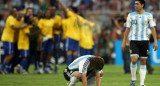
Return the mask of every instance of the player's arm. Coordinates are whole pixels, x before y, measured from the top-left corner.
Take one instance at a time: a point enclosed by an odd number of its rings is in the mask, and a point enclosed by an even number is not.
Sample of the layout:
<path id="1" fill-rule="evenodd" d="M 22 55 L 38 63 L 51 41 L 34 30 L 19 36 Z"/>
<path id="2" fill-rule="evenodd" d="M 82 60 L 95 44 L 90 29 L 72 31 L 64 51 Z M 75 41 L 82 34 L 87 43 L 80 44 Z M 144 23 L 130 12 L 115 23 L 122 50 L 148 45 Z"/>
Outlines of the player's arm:
<path id="1" fill-rule="evenodd" d="M 96 86 L 101 86 L 101 81 L 100 74 L 98 73 L 96 73 Z"/>
<path id="2" fill-rule="evenodd" d="M 152 27 L 151 29 L 154 40 L 154 50 L 156 51 L 158 47 L 157 40 L 157 36 L 156 32 L 155 27 Z"/>
<path id="3" fill-rule="evenodd" d="M 87 86 L 87 78 L 85 73 L 83 73 L 81 74 L 82 84 L 83 86 Z"/>
<path id="4" fill-rule="evenodd" d="M 124 33 L 124 35 L 122 45 L 121 47 L 124 52 L 124 50 L 126 45 L 126 41 L 128 37 L 129 31 L 130 33 L 131 22 L 130 13 L 127 18 L 126 25 L 127 28 L 126 29 Z"/>
<path id="5" fill-rule="evenodd" d="M 126 43 L 126 41 L 128 37 L 129 31 L 130 33 L 130 28 L 126 28 L 123 39 L 122 46 L 121 47 L 123 51 L 124 51 Z"/>
<path id="6" fill-rule="evenodd" d="M 86 75 L 87 73 L 87 69 L 90 63 L 89 60 L 85 59 L 85 60 L 80 61 L 79 66 L 79 73 L 81 73 L 81 77 L 83 86 L 87 86 L 87 79 Z"/>
<path id="7" fill-rule="evenodd" d="M 61 6 L 64 12 L 67 13 L 68 9 L 61 1 L 62 0 L 57 0 Z"/>

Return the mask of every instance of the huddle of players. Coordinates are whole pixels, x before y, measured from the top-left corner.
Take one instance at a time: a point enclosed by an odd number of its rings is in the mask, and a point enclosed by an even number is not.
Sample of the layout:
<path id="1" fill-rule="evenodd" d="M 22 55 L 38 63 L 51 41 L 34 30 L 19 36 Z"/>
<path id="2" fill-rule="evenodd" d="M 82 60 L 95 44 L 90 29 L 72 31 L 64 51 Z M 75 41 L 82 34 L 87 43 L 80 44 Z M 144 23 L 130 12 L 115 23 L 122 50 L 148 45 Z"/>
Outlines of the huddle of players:
<path id="1" fill-rule="evenodd" d="M 44 17 L 42 17 L 43 14 L 40 10 L 37 14 L 37 18 L 33 16 L 33 8 L 27 8 L 25 16 L 22 11 L 17 11 L 14 7 L 11 11 L 11 15 L 7 18 L 5 27 L 2 36 L 1 40 L 3 43 L 4 50 L 5 56 L 4 60 L 1 66 L 0 72 L 4 74 L 5 73 L 13 73 L 14 69 L 14 68 L 18 63 L 22 67 L 20 72 L 24 74 L 28 73 L 29 62 L 28 61 L 32 54 L 36 54 L 31 51 L 30 52 L 30 48 L 34 47 L 31 41 L 36 41 L 34 40 L 30 40 L 33 39 L 36 34 L 37 38 L 37 42 L 36 46 L 38 46 L 36 50 L 40 51 L 38 64 L 39 66 L 39 72 L 42 73 L 52 73 L 52 69 L 50 60 L 52 55 L 54 56 L 56 64 L 55 67 L 54 72 L 57 72 L 58 68 L 58 66 L 57 68 L 59 54 L 60 44 L 61 39 L 63 39 L 64 45 L 64 49 L 66 52 L 67 65 L 68 65 L 74 60 L 78 57 L 78 53 L 79 53 L 81 57 L 83 55 L 87 55 L 91 54 L 91 50 L 94 44 L 92 37 L 92 27 L 95 25 L 89 21 L 88 21 L 77 14 L 76 13 L 78 12 L 76 8 L 72 7 L 72 11 L 68 10 L 61 2 L 60 4 L 64 10 L 65 18 L 62 19 L 59 15 L 55 15 L 56 9 L 57 8 L 52 7 L 48 7 L 48 10 L 44 13 Z"/>

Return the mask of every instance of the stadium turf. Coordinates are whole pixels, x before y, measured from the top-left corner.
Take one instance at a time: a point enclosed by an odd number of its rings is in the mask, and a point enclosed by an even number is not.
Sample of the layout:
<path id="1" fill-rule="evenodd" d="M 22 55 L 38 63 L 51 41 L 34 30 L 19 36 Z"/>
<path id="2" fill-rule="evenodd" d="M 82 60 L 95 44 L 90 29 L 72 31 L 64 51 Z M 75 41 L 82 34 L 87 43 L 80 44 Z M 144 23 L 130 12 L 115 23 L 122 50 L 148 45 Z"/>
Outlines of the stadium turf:
<path id="1" fill-rule="evenodd" d="M 21 75 L 17 74 L 1 75 L 0 76 L 0 86 L 67 86 L 67 81 L 63 78 L 63 74 L 62 72 L 66 65 L 59 65 L 59 72 L 56 74 L 33 74 L 33 66 L 30 67 L 30 74 L 25 75 L 19 74 Z M 132 75 L 128 74 L 127 75 L 123 73 L 123 66 L 107 65 L 106 64 L 103 70 L 104 71 L 104 75 L 102 79 L 102 83 L 101 86 L 129 86 L 130 82 L 131 76 Z M 154 66 L 154 73 L 151 75 L 147 75 L 146 78 L 145 85 L 148 86 L 160 86 L 160 66 Z M 137 81 L 136 86 L 139 86 L 139 74 L 137 74 Z M 83 86 L 81 85 L 83 84 L 79 83 L 75 86 Z M 95 84 L 94 86 L 96 86 Z"/>

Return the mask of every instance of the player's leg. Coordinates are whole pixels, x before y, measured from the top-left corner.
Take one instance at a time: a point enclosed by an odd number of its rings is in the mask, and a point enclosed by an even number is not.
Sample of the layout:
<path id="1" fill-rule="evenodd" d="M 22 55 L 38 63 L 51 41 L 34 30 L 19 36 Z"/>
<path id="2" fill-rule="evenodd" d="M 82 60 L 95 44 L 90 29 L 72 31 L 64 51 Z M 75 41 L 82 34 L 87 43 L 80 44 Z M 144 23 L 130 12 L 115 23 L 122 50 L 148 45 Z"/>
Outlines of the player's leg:
<path id="1" fill-rule="evenodd" d="M 43 74 L 44 72 L 43 65 L 44 67 L 44 56 L 46 49 L 47 42 L 45 41 L 46 42 L 42 42 L 40 45 L 40 54 L 39 67 L 39 72 Z"/>
<path id="2" fill-rule="evenodd" d="M 139 55 L 139 50 L 138 43 L 136 41 L 132 41 L 130 42 L 130 46 L 131 60 L 130 68 L 131 70 L 132 80 L 130 86 L 135 86 L 136 78 L 137 64 L 138 59 Z"/>
<path id="3" fill-rule="evenodd" d="M 29 54 L 29 50 L 20 50 L 20 56 L 23 58 L 21 62 L 20 63 L 20 64 L 22 67 L 21 73 L 24 74 L 28 74 L 27 70 L 28 60 Z"/>
<path id="4" fill-rule="evenodd" d="M 3 62 L 1 66 L 1 70 L 0 68 L 1 72 L 0 70 L 1 73 L 7 73 L 7 71 L 5 72 L 5 69 L 6 67 L 12 59 L 14 55 L 14 43 L 7 42 L 3 42 L 4 52 L 5 56 L 6 55 Z"/>
<path id="5" fill-rule="evenodd" d="M 75 86 L 77 82 L 81 79 L 81 74 L 77 71 L 72 74 L 74 75 L 71 75 L 69 86 Z"/>
<path id="6" fill-rule="evenodd" d="M 70 40 L 69 36 L 66 40 L 66 50 L 67 54 L 66 52 L 67 56 L 66 62 L 68 66 L 72 61 L 72 51 L 73 45 L 72 47 L 73 43 L 71 38 Z"/>
<path id="7" fill-rule="evenodd" d="M 53 53 L 52 54 L 53 50 L 53 40 L 48 40 L 47 47 L 47 54 L 46 67 L 45 69 L 47 73 L 52 73 L 51 59 L 51 57 Z"/>
<path id="8" fill-rule="evenodd" d="M 73 60 L 77 59 L 78 57 L 79 45 L 79 41 L 75 40 L 73 40 L 73 50 L 72 48 L 73 52 Z"/>
<path id="9" fill-rule="evenodd" d="M 148 43 L 150 42 L 146 41 L 142 41 L 141 44 L 140 48 L 141 46 L 140 53 L 140 65 L 141 63 L 140 68 L 140 86 L 143 86 L 144 84 L 144 82 L 146 74 L 146 68 L 147 70 L 146 65 L 146 64 L 148 56 L 148 50 L 149 52 L 148 48 L 149 49 Z"/>

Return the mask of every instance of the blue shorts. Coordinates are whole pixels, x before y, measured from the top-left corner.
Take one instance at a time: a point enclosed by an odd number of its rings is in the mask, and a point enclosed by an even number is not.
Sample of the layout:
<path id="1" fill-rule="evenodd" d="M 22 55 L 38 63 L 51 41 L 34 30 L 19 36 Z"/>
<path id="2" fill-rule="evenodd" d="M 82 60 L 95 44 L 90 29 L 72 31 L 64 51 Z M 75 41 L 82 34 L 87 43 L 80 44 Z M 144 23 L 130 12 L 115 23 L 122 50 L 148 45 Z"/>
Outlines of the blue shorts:
<path id="1" fill-rule="evenodd" d="M 70 50 L 74 51 L 78 51 L 79 49 L 79 41 L 77 41 L 68 37 L 67 36 L 66 43 L 66 51 Z"/>
<path id="2" fill-rule="evenodd" d="M 63 51 L 66 51 L 66 39 L 64 39 L 63 42 Z"/>
<path id="3" fill-rule="evenodd" d="M 40 51 L 45 52 L 53 52 L 53 40 L 49 39 L 51 40 L 48 40 L 44 42 L 43 41 L 40 45 Z"/>
<path id="4" fill-rule="evenodd" d="M 92 49 L 85 49 L 81 47 L 80 48 L 80 56 L 87 55 L 91 55 L 92 53 Z"/>
<path id="5" fill-rule="evenodd" d="M 59 50 L 60 49 L 60 45 L 61 35 L 54 35 L 54 42 L 53 47 L 54 45 L 54 50 Z"/>
<path id="6" fill-rule="evenodd" d="M 5 56 L 6 55 L 14 55 L 17 49 L 17 47 L 16 43 L 8 42 L 3 42 L 3 47 Z"/>
<path id="7" fill-rule="evenodd" d="M 29 57 L 30 55 L 30 51 L 28 50 L 19 50 L 20 52 L 20 57 L 24 57 L 22 58 L 26 57 Z"/>

